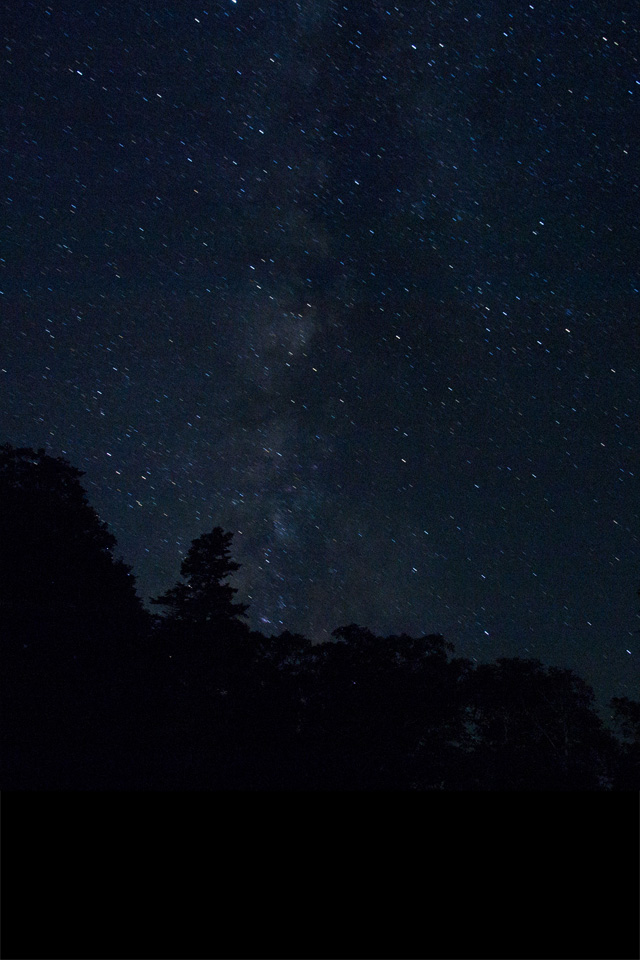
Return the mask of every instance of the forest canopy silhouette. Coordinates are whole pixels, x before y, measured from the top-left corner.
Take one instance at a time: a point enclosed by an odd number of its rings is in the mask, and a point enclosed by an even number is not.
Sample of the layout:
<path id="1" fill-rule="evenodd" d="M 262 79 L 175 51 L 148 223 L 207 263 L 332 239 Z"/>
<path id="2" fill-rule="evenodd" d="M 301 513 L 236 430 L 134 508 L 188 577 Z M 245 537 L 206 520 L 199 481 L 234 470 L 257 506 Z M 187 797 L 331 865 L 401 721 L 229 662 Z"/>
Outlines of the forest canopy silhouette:
<path id="1" fill-rule="evenodd" d="M 150 601 L 160 612 L 148 611 L 137 594 L 131 567 L 113 555 L 117 541 L 89 503 L 80 481 L 83 473 L 63 459 L 8 444 L 0 446 L 0 615 L 2 723 L 1 788 L 16 790 L 500 790 L 636 790 L 640 788 L 640 703 L 625 697 L 613 698 L 602 720 L 592 688 L 574 672 L 531 659 L 507 658 L 480 664 L 454 655 L 454 646 L 438 634 L 379 636 L 355 623 L 336 628 L 331 642 L 316 644 L 288 630 L 272 637 L 248 628 L 246 609 L 228 580 L 240 567 L 232 558 L 232 534 L 217 527 L 194 540 L 182 564 L 180 581 Z"/>

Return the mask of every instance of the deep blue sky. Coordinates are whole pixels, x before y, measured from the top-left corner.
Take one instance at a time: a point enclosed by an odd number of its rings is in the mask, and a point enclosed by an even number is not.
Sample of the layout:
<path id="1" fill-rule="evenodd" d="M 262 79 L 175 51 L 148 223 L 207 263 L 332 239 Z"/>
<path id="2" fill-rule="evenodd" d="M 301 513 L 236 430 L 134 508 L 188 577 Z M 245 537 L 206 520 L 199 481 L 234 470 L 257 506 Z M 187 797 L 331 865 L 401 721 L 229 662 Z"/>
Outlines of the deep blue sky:
<path id="1" fill-rule="evenodd" d="M 635 5 L 606 2 L 340 2 L 92 3 L 4 3 L 2 89 L 3 276 L 1 314 L 0 439 L 62 455 L 83 470 L 90 501 L 109 524 L 147 599 L 173 584 L 190 541 L 218 524 L 233 532 L 239 600 L 250 604 L 251 624 L 270 632 L 300 630 L 318 641 L 352 620 L 379 632 L 442 632 L 466 657 L 529 656 L 574 668 L 604 693 L 636 695 L 640 660 L 638 433 L 640 386 L 639 19 Z"/>

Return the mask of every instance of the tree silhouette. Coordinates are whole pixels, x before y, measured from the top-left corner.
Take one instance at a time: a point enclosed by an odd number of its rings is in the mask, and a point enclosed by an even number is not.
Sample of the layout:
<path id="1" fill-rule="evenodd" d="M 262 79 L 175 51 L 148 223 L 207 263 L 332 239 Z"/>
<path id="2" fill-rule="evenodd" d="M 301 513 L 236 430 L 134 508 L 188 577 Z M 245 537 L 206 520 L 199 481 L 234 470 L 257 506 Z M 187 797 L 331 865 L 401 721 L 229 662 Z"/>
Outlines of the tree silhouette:
<path id="1" fill-rule="evenodd" d="M 55 766 L 56 776 L 66 767 L 71 778 L 72 761 L 99 730 L 115 724 L 114 705 L 123 699 L 135 663 L 137 644 L 148 622 L 128 565 L 112 556 L 117 541 L 89 504 L 80 480 L 83 473 L 63 459 L 49 456 L 42 449 L 18 448 L 5 444 L 0 447 L 0 629 L 2 660 L 1 680 L 6 756 L 34 774 Z"/>
<path id="2" fill-rule="evenodd" d="M 614 697 L 610 702 L 614 712 L 614 721 L 625 740 L 640 745 L 640 701 L 634 701 L 624 695 L 623 697 Z"/>
<path id="3" fill-rule="evenodd" d="M 204 626 L 216 629 L 243 626 L 239 618 L 246 616 L 247 605 L 232 602 L 237 589 L 224 581 L 241 566 L 230 558 L 230 545 L 234 534 L 223 531 L 221 527 L 215 527 L 212 531 L 194 540 L 181 566 L 181 576 L 185 582 L 179 583 L 157 598 L 150 601 L 168 608 L 166 619 L 200 627 Z"/>
<path id="4" fill-rule="evenodd" d="M 480 664 L 467 680 L 468 712 L 472 736 L 476 743 L 478 788 L 506 790 L 585 789 L 595 790 L 605 788 L 615 766 L 615 743 L 594 708 L 595 698 L 592 688 L 571 670 L 544 666 L 538 659 L 500 658 L 495 663 Z"/>
<path id="5" fill-rule="evenodd" d="M 17 449 L 6 443 L 0 447 L 0 619 L 4 633 L 27 645 L 35 641 L 42 649 L 54 636 L 69 639 L 79 628 L 86 642 L 90 639 L 86 632 L 88 618 L 92 620 L 92 632 L 116 629 L 143 617 L 142 603 L 135 593 L 135 579 L 130 573 L 131 567 L 113 557 L 116 540 L 88 502 L 79 480 L 83 473 L 63 459 L 49 456 L 43 450 Z M 82 649 L 73 649 L 76 655 L 81 655 Z"/>
<path id="6" fill-rule="evenodd" d="M 436 634 L 414 638 L 404 634 L 381 637 L 354 623 L 334 630 L 335 643 L 326 643 L 314 648 L 314 659 L 308 666 L 307 702 L 300 719 L 302 766 L 306 772 L 306 789 L 373 790 L 429 789 L 450 779 L 447 767 L 453 774 L 464 733 L 463 704 L 457 689 L 466 661 L 448 659 L 453 646 Z"/>
<path id="7" fill-rule="evenodd" d="M 233 535 L 218 526 L 194 540 L 180 568 L 182 581 L 150 602 L 167 608 L 157 623 L 156 638 L 158 653 L 164 662 L 165 684 L 171 691 L 171 715 L 166 737 L 165 747 L 182 780 L 198 788 L 209 788 L 233 783 L 233 772 L 242 754 L 243 732 L 247 722 L 247 700 L 255 686 L 254 666 L 256 641 L 244 620 L 248 606 L 233 601 L 237 589 L 225 581 L 241 567 L 231 559 L 230 548 Z"/>
<path id="8" fill-rule="evenodd" d="M 640 791 L 640 701 L 634 701 L 627 697 L 613 697 L 609 704 L 613 711 L 613 724 L 621 739 L 619 747 L 618 767 L 614 783 L 614 789 Z"/>
<path id="9" fill-rule="evenodd" d="M 88 502 L 79 471 L 62 458 L 6 444 L 0 447 L 0 690 L 3 710 L 2 786 L 6 788 L 310 790 L 637 790 L 640 786 L 640 703 L 621 696 L 609 703 L 617 740 L 597 716 L 592 689 L 571 671 L 515 658 L 478 665 L 452 655 L 454 647 L 438 634 L 379 636 L 355 623 L 335 629 L 332 642 L 313 645 L 304 636 L 287 632 L 269 638 L 245 625 L 247 605 L 234 601 L 237 590 L 227 581 L 241 566 L 230 558 L 232 535 L 218 527 L 194 540 L 181 566 L 181 581 L 151 602 L 165 608 L 165 615 L 152 618 L 142 609 L 128 565 L 113 557 L 116 540 Z"/>

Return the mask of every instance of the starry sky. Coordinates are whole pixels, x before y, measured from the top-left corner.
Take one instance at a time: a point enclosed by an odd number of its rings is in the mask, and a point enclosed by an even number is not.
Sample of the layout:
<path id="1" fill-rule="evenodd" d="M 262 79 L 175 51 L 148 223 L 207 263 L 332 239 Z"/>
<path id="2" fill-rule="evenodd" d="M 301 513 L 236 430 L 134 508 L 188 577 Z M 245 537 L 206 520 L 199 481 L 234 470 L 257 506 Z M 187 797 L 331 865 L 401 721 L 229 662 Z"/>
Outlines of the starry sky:
<path id="1" fill-rule="evenodd" d="M 149 599 L 173 585 L 192 539 L 218 525 L 232 532 L 239 602 L 250 603 L 249 623 L 269 633 L 295 629 L 320 642 L 341 624 L 356 622 L 377 632 L 440 632 L 468 657 L 523 656 L 574 668 L 604 695 L 637 695 L 640 659 L 639 611 L 640 216 L 640 17 L 634 3 L 599 0 L 343 2 L 339 0 L 180 2 L 4 2 L 1 151 L 4 217 L 0 309 L 0 440 L 61 455 L 83 470 L 90 501 L 118 539 L 117 554 L 133 565 L 140 596 Z"/>

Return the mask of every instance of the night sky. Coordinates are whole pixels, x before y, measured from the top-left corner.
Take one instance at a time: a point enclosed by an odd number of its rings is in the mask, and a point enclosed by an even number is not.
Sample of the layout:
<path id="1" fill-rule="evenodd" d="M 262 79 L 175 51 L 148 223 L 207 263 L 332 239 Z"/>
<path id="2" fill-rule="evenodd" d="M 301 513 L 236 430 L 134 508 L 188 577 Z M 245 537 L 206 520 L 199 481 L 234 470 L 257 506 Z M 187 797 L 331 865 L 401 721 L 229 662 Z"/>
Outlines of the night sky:
<path id="1" fill-rule="evenodd" d="M 336 626 L 356 622 L 377 632 L 442 632 L 467 657 L 523 656 L 573 668 L 605 694 L 637 696 L 640 659 L 639 619 L 640 209 L 640 18 L 636 3 L 549 0 L 533 3 L 303 0 L 148 3 L 4 2 L 1 152 L 4 209 L 0 330 L 0 441 L 46 449 L 82 469 L 89 500 L 109 526 L 145 600 L 173 586 L 191 540 L 217 525 L 234 533 L 232 554 L 243 566 L 234 580 L 253 627 L 275 634 L 285 628 L 324 641 Z"/>

